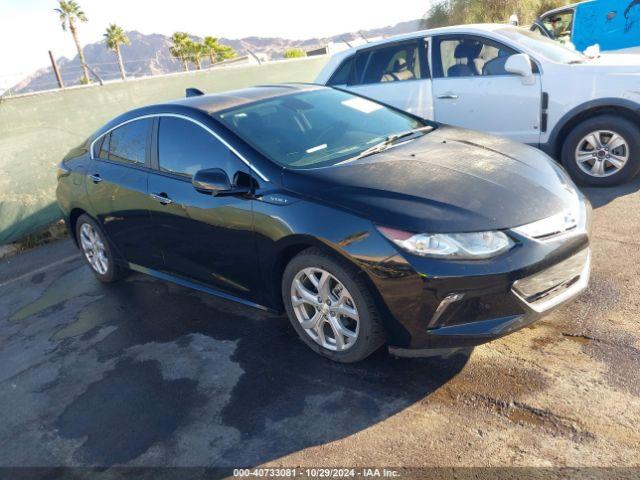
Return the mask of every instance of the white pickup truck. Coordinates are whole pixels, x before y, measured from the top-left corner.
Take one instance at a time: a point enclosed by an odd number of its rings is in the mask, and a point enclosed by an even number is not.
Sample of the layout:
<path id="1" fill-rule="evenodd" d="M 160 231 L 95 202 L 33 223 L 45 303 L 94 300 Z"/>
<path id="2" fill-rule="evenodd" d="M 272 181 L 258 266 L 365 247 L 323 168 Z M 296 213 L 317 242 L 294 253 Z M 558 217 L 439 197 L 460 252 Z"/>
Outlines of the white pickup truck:
<path id="1" fill-rule="evenodd" d="M 640 56 L 609 54 L 591 59 L 527 29 L 499 24 L 484 24 L 450 27 L 416 32 L 363 45 L 334 55 L 316 79 L 317 83 L 343 88 L 438 122 L 484 131 L 538 147 L 560 161 L 576 181 L 583 184 L 601 186 L 615 185 L 630 180 L 640 171 Z"/>

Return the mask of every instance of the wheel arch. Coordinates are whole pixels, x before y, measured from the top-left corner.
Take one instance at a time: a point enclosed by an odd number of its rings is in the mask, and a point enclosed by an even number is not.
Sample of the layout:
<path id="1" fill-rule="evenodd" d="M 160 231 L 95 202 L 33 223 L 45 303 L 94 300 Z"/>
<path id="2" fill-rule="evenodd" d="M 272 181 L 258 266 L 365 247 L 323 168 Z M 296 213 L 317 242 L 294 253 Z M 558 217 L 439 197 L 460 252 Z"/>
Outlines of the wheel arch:
<path id="1" fill-rule="evenodd" d="M 618 115 L 635 123 L 640 126 L 640 104 L 628 100 L 622 99 L 611 98 L 609 99 L 600 99 L 588 102 L 576 107 L 565 114 L 556 125 L 550 135 L 546 150 L 556 160 L 560 160 L 563 145 L 563 141 L 574 128 L 584 121 L 595 116 L 602 115 Z"/>
<path id="2" fill-rule="evenodd" d="M 335 254 L 342 258 L 346 257 L 342 254 L 338 252 L 324 242 L 310 235 L 294 235 L 280 241 L 272 261 L 267 266 L 267 271 L 266 278 L 268 285 L 271 285 L 271 302 L 278 311 L 284 312 L 284 305 L 282 299 L 282 278 L 285 269 L 288 264 L 296 255 L 309 248 L 316 247 Z"/>
<path id="3" fill-rule="evenodd" d="M 395 321 L 380 292 L 362 265 L 353 257 L 349 255 L 337 246 L 312 236 L 304 235 L 296 235 L 283 240 L 272 263 L 267 276 L 267 280 L 272 287 L 272 302 L 277 311 L 284 312 L 284 307 L 282 299 L 282 278 L 287 264 L 297 255 L 303 251 L 313 247 L 318 248 L 328 253 L 337 260 L 345 263 L 357 269 L 358 275 L 362 278 L 369 290 L 381 314 L 382 322 L 388 336 L 395 339 L 400 338 L 405 339 L 406 331 Z"/>
<path id="4" fill-rule="evenodd" d="M 84 214 L 89 215 L 87 211 L 79 207 L 71 208 L 68 219 L 69 224 L 68 225 L 69 232 L 76 246 L 78 246 L 78 240 L 76 234 L 76 229 L 77 221 L 80 216 Z"/>

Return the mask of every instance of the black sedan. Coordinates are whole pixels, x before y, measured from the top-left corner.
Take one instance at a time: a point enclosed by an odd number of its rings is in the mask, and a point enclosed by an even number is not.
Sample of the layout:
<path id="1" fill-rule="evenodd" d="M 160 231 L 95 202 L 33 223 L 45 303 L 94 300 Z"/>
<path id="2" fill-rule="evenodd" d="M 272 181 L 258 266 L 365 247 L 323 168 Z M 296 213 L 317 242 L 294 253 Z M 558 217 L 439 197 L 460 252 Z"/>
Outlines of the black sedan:
<path id="1" fill-rule="evenodd" d="M 539 150 L 486 135 L 435 124 L 361 97 L 335 89 L 310 85 L 275 85 L 208 95 L 196 95 L 174 102 L 132 110 L 111 121 L 65 158 L 58 171 L 58 200 L 72 235 L 99 280 L 110 283 L 131 269 L 263 309 L 285 311 L 303 341 L 318 353 L 342 363 L 361 360 L 386 343 L 395 355 L 416 356 L 484 343 L 526 326 L 551 309 L 575 297 L 588 283 L 590 268 L 588 225 L 590 206 L 561 168 Z"/>

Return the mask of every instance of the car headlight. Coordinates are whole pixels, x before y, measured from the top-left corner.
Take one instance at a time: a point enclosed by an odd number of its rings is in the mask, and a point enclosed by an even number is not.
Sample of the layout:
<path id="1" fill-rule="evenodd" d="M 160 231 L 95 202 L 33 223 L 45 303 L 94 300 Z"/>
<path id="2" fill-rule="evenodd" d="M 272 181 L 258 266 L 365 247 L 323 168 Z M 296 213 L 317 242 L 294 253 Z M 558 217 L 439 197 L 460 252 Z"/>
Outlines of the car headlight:
<path id="1" fill-rule="evenodd" d="M 468 233 L 454 233 L 444 234 L 414 233 L 378 226 L 378 230 L 381 234 L 407 252 L 417 255 L 427 257 L 474 260 L 494 257 L 512 248 L 514 244 L 513 240 L 501 231 L 472 232 Z"/>

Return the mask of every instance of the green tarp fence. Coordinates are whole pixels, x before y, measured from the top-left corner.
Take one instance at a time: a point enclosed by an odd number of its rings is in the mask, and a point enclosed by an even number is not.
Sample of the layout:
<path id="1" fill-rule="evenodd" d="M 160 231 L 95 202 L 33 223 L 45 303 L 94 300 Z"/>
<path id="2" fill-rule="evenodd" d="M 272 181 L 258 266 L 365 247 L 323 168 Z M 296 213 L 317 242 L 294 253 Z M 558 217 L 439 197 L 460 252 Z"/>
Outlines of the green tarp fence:
<path id="1" fill-rule="evenodd" d="M 132 108 L 182 97 L 187 87 L 196 87 L 205 92 L 215 92 L 261 84 L 287 82 L 312 82 L 326 62 L 328 57 L 311 58 L 274 62 L 257 65 L 220 67 L 208 70 L 166 75 L 93 86 L 53 91 L 11 98 L 0 99 L 0 245 L 17 240 L 59 219 L 60 215 L 55 199 L 56 167 L 67 152 L 82 142 L 93 132 L 110 119 Z"/>

